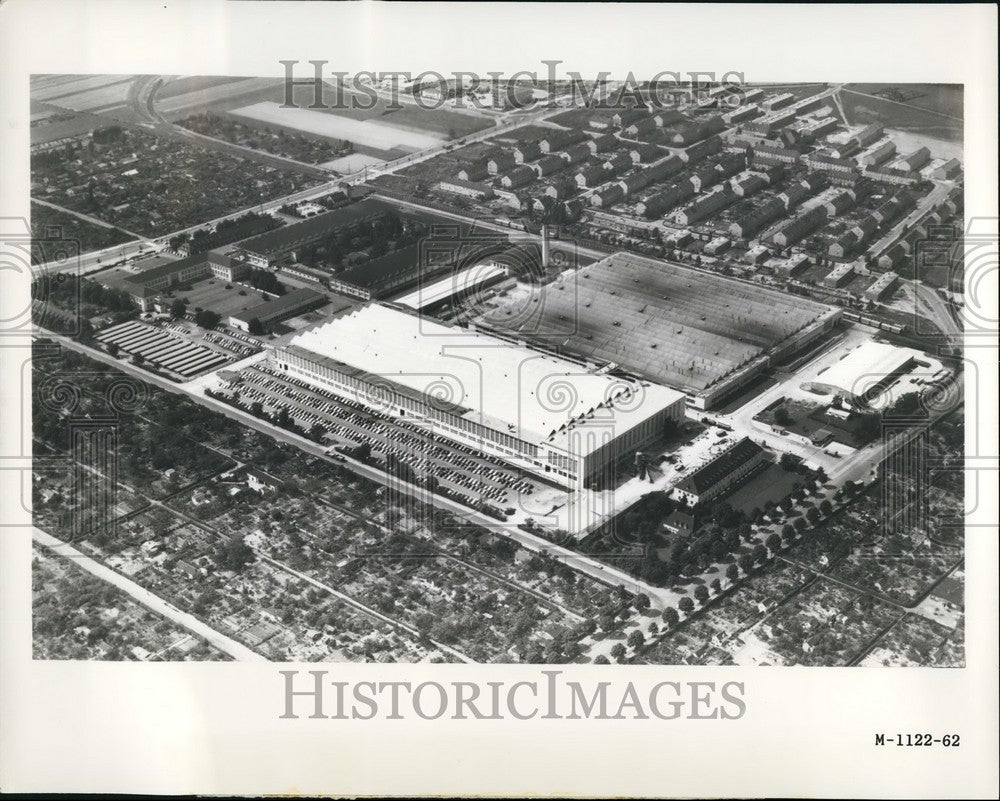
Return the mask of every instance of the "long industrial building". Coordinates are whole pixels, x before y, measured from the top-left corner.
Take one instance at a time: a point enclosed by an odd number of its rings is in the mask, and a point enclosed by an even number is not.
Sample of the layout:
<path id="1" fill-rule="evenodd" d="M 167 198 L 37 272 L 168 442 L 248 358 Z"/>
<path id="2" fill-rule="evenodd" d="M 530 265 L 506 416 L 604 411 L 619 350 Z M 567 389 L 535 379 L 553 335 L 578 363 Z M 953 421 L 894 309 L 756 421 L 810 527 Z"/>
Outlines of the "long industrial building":
<path id="1" fill-rule="evenodd" d="M 518 308 L 514 300 L 489 311 L 479 319 L 482 324 L 598 364 L 612 364 L 631 373 L 687 393 L 694 408 L 710 408 L 749 385 L 770 364 L 827 334 L 843 315 L 839 309 L 761 286 L 627 253 L 619 253 L 564 275 L 543 288 L 537 302 L 527 309 Z"/>
<path id="2" fill-rule="evenodd" d="M 422 424 L 454 442 L 477 449 L 569 489 L 580 489 L 603 476 L 611 465 L 661 437 L 668 419 L 679 422 L 684 416 L 685 396 L 673 389 L 592 370 L 574 362 L 474 330 L 452 327 L 396 308 L 374 303 L 346 312 L 327 323 L 295 336 L 288 344 L 275 349 L 271 356 L 280 370 L 387 415 Z"/>
<path id="3" fill-rule="evenodd" d="M 867 341 L 850 352 L 839 361 L 816 376 L 806 387 L 810 390 L 839 396 L 860 405 L 876 397 L 903 375 L 910 371 L 918 361 L 919 352 L 912 349 L 902 348 L 885 343 Z"/>

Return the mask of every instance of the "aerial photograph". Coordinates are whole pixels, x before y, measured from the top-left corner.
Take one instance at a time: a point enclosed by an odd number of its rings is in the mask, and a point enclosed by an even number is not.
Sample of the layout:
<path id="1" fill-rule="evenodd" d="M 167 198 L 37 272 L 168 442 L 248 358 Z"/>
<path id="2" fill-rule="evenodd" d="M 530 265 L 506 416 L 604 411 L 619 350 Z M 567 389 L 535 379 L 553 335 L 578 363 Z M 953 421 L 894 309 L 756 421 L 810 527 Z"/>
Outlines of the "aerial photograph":
<path id="1" fill-rule="evenodd" d="M 637 85 L 621 80 L 416 81 L 393 74 L 313 83 L 302 71 L 298 81 L 257 76 L 37 74 L 30 81 L 32 324 L 32 629 L 35 660 L 470 663 L 892 667 L 964 667 L 963 88 L 960 84 L 846 83 Z"/>

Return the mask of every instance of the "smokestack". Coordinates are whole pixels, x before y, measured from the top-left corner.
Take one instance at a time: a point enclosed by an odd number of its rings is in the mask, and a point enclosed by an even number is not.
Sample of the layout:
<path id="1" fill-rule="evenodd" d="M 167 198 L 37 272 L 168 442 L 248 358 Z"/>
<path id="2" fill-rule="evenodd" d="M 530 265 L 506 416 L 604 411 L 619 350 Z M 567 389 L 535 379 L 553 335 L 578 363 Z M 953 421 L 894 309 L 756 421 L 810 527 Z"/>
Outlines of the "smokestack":
<path id="1" fill-rule="evenodd" d="M 544 223 L 541 230 L 542 242 L 541 248 L 542 252 L 542 264 L 543 270 L 547 270 L 549 266 L 549 243 L 548 226 Z"/>

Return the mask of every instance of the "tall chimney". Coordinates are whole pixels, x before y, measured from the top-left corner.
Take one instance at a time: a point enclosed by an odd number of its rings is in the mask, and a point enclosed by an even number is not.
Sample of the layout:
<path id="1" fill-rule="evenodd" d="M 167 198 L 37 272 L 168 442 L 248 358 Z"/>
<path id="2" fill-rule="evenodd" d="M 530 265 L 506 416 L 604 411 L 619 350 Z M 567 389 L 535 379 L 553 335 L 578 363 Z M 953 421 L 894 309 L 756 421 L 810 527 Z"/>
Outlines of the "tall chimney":
<path id="1" fill-rule="evenodd" d="M 544 270 L 547 270 L 549 266 L 549 245 L 548 226 L 544 223 L 541 230 L 542 242 L 541 248 L 542 254 L 542 266 Z"/>

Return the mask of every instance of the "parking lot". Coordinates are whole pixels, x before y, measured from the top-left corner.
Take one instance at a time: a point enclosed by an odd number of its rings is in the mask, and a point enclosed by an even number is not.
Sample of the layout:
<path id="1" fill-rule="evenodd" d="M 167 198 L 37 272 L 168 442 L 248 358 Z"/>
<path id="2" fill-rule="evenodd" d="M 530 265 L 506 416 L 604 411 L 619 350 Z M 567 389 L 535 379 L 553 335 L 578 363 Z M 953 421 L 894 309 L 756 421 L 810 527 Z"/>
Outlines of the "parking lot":
<path id="1" fill-rule="evenodd" d="M 454 443 L 417 424 L 407 423 L 375 413 L 356 400 L 337 396 L 317 389 L 308 383 L 279 374 L 266 362 L 243 368 L 238 374 L 239 382 L 232 391 L 239 394 L 241 406 L 259 402 L 268 413 L 285 407 L 297 424 L 309 431 L 315 424 L 325 428 L 327 441 L 332 447 L 352 447 L 367 444 L 376 458 L 387 460 L 390 456 L 411 468 L 417 478 L 432 476 L 443 486 L 474 501 L 485 501 L 502 509 L 517 505 L 514 500 L 527 498 L 548 487 L 500 460 L 491 458 L 472 448 Z"/>

